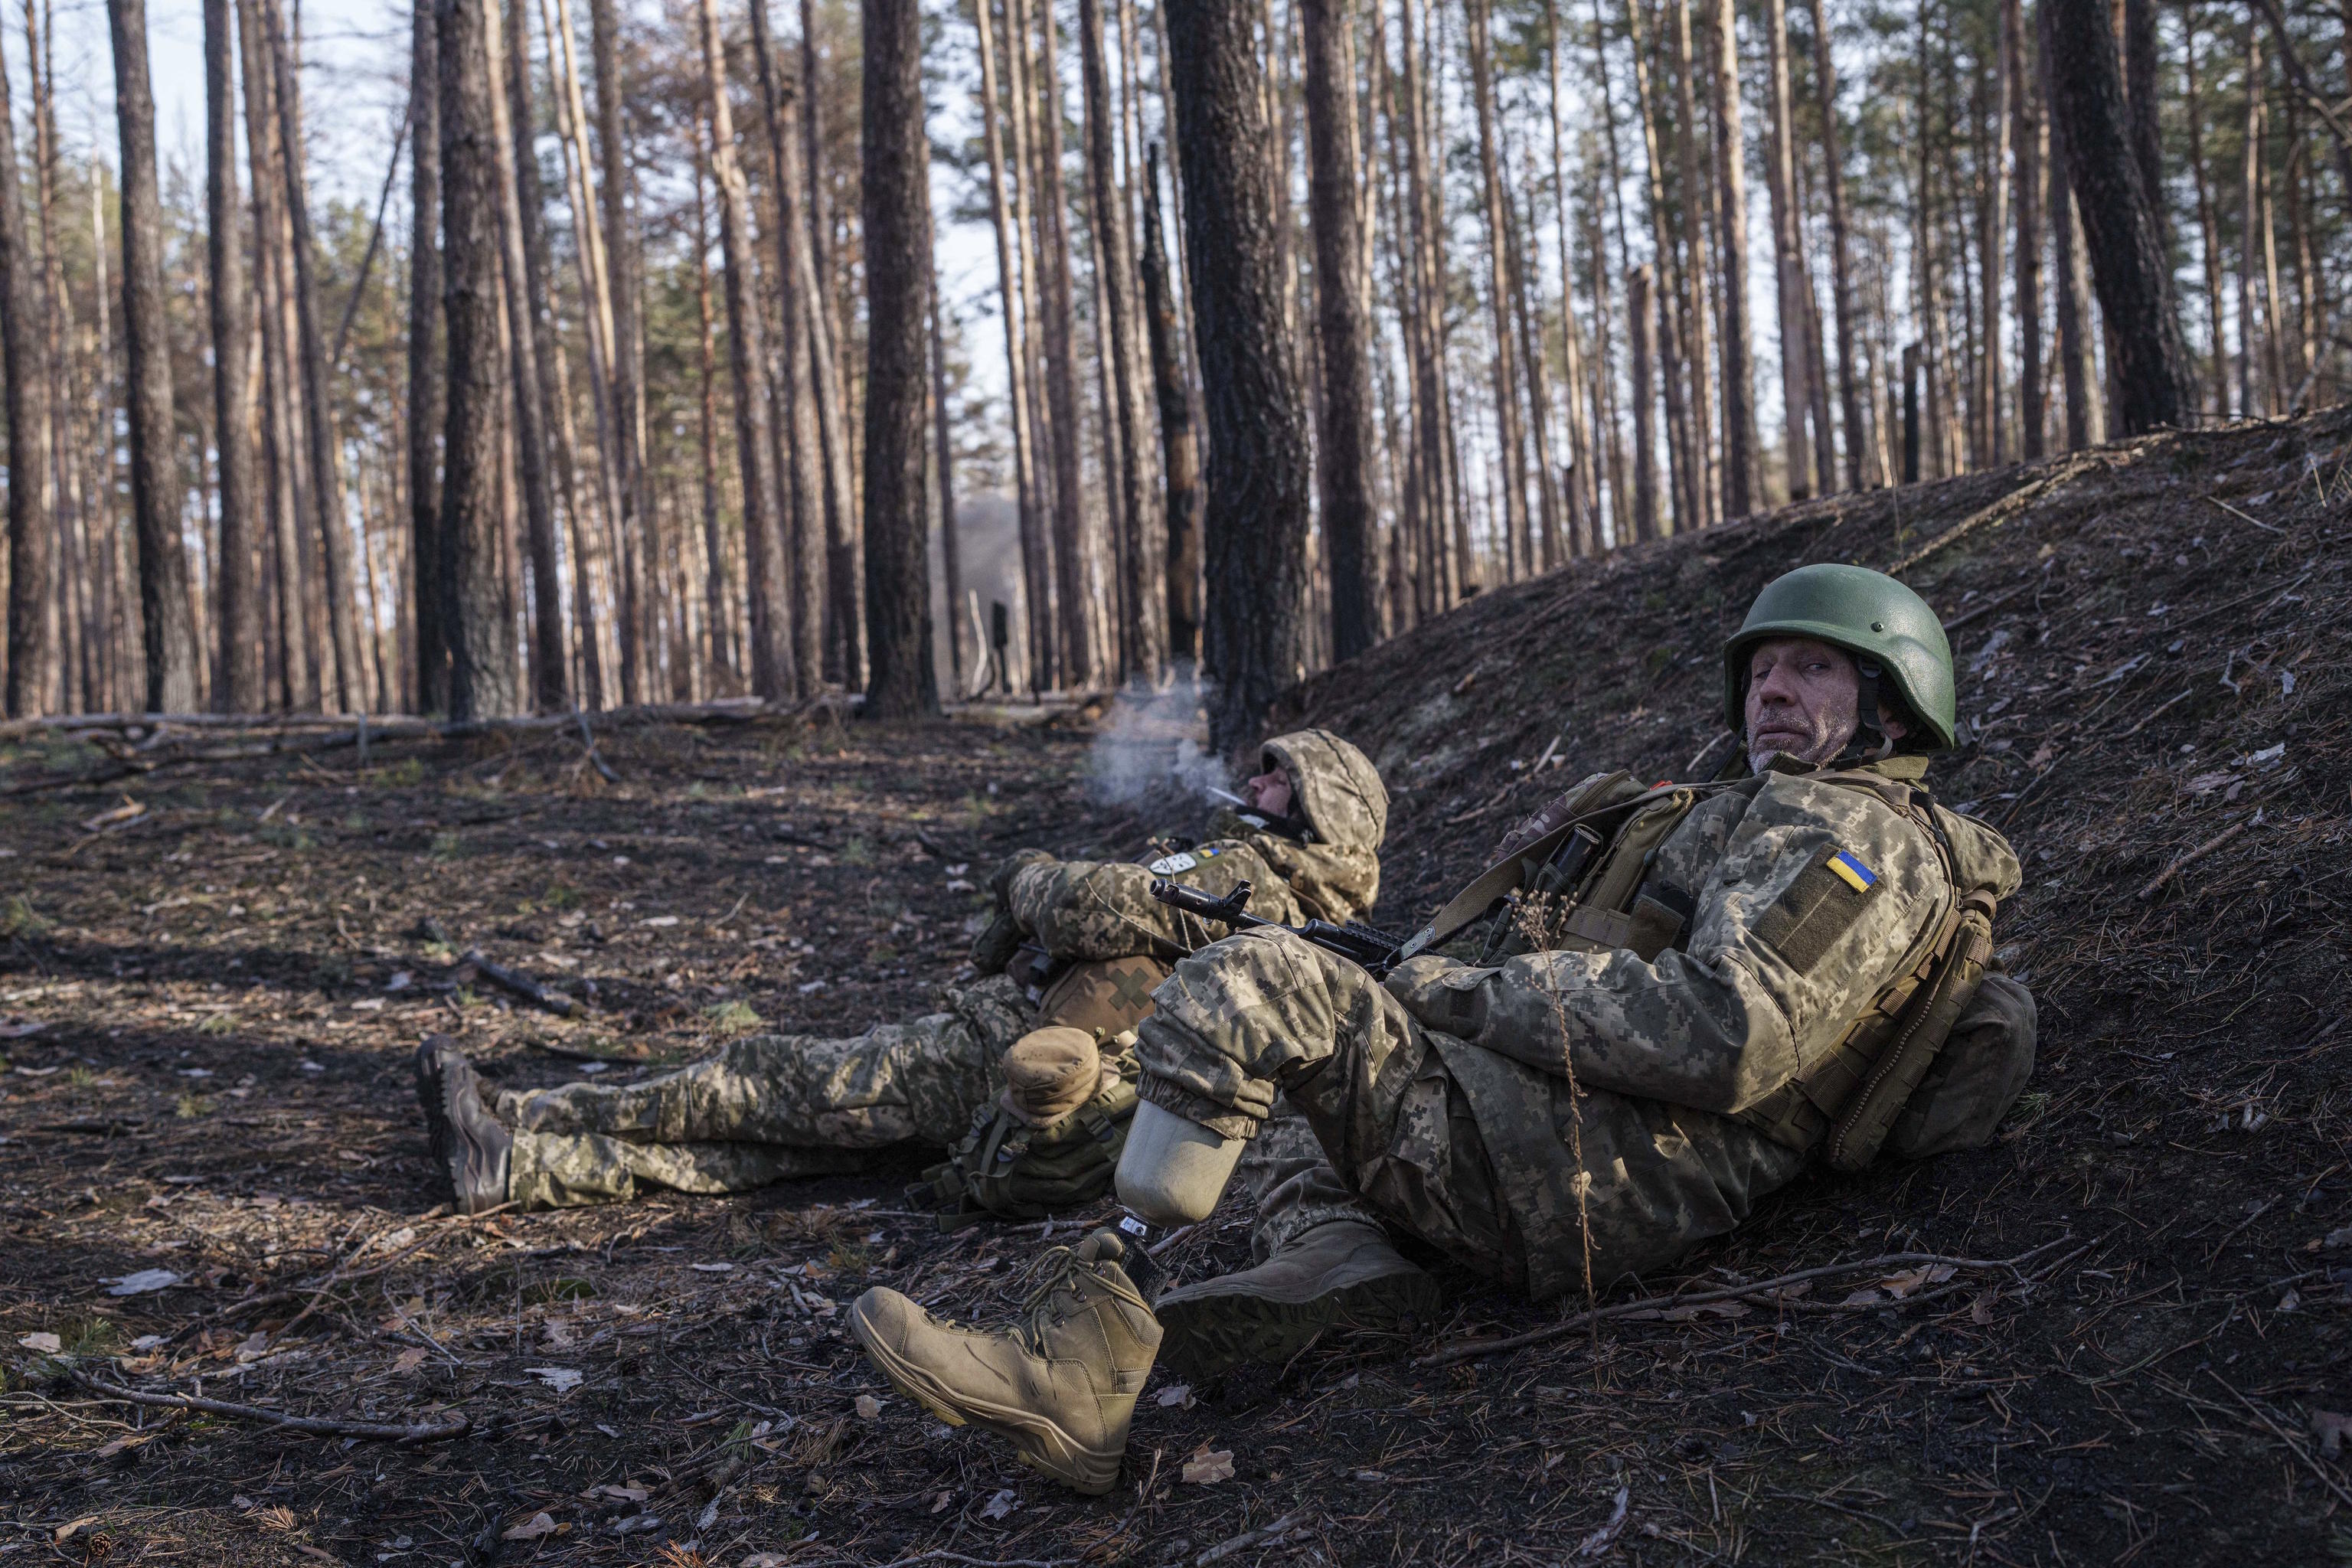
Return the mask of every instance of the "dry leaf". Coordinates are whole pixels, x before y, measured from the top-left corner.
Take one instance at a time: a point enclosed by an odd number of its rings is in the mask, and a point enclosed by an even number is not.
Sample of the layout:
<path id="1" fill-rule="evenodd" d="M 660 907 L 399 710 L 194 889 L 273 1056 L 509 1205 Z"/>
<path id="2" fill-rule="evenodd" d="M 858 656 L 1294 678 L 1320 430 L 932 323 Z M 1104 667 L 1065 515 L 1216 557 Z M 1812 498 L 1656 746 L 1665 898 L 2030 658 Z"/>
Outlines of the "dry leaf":
<path id="1" fill-rule="evenodd" d="M 855 1410 L 860 1419 L 869 1421 L 878 1419 L 885 1403 L 872 1394 L 860 1394 L 855 1400 Z"/>
<path id="2" fill-rule="evenodd" d="M 61 1338 L 54 1332 L 40 1331 L 27 1333 L 20 1336 L 17 1342 L 24 1348 L 44 1354 L 57 1354 L 62 1350 Z"/>
<path id="3" fill-rule="evenodd" d="M 541 1380 L 551 1391 L 560 1394 L 578 1386 L 583 1380 L 583 1373 L 574 1369 L 556 1367 L 533 1367 L 525 1369 L 527 1374 Z"/>
<path id="4" fill-rule="evenodd" d="M 1003 1519 L 1019 1506 L 1015 1492 L 1011 1489 L 1004 1489 L 994 1494 L 980 1510 L 982 1519 L 992 1521 Z"/>
<path id="5" fill-rule="evenodd" d="M 592 1488 L 589 1495 L 593 1498 L 599 1495 L 614 1500 L 642 1504 L 650 1495 L 646 1488 L 631 1485 L 616 1485 L 606 1483 Z"/>
<path id="6" fill-rule="evenodd" d="M 1191 1408 L 1194 1403 L 1189 1384 L 1180 1383 L 1164 1386 L 1156 1396 L 1156 1404 L 1161 1407 Z"/>
<path id="7" fill-rule="evenodd" d="M 1585 1559 L 1595 1558 L 1607 1552 L 1623 1530 L 1628 1515 L 1631 1486 L 1621 1486 L 1612 1502 L 1611 1517 L 1602 1526 L 1583 1539 L 1578 1549 L 1578 1557 Z"/>
<path id="8" fill-rule="evenodd" d="M 1187 1483 L 1207 1485 L 1233 1478 L 1234 1473 L 1232 1452 L 1228 1450 L 1212 1451 L 1205 1442 L 1182 1466 L 1181 1478 Z"/>
<path id="9" fill-rule="evenodd" d="M 182 1276 L 169 1270 L 150 1268 L 107 1280 L 109 1296 L 123 1297 L 163 1290 L 180 1282 Z"/>
<path id="10" fill-rule="evenodd" d="M 502 1540 L 518 1542 L 534 1540 L 555 1533 L 558 1527 L 549 1513 L 543 1511 L 537 1514 L 527 1522 L 510 1527 L 502 1532 Z"/>
<path id="11" fill-rule="evenodd" d="M 1979 1294 L 1971 1304 L 1969 1317 L 1971 1323 L 1980 1326 L 1990 1325 L 1993 1321 L 1992 1304 L 1997 1298 L 1998 1291 L 1989 1289 Z"/>
<path id="12" fill-rule="evenodd" d="M 1879 1290 L 1870 1288 L 1864 1288 L 1853 1291 L 1838 1304 L 1843 1307 L 1864 1307 L 1878 1304 L 1885 1299 Z"/>
<path id="13" fill-rule="evenodd" d="M 53 1544 L 62 1543 L 88 1526 L 97 1522 L 100 1516 L 94 1515 L 81 1517 L 58 1527 L 53 1533 Z"/>
<path id="14" fill-rule="evenodd" d="M 1952 1264 L 1934 1264 L 1904 1270 L 1883 1278 L 1876 1282 L 1894 1300 L 1906 1299 L 1925 1286 L 1943 1283 L 1952 1278 L 1956 1270 Z"/>

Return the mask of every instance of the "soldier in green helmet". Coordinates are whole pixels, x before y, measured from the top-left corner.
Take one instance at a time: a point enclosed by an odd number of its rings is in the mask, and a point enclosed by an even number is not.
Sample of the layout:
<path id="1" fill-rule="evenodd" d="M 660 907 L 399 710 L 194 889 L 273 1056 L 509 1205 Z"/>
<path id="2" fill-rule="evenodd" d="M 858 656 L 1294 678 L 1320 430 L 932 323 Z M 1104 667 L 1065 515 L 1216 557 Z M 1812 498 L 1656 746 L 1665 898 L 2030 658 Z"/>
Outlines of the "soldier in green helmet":
<path id="1" fill-rule="evenodd" d="M 1244 931 L 1179 961 L 1138 1035 L 1140 1104 L 1117 1175 L 1130 1217 L 1059 1256 L 1021 1321 L 988 1332 L 942 1323 L 895 1291 L 869 1290 L 850 1319 L 871 1360 L 899 1388 L 941 1416 L 1005 1435 L 1027 1462 L 1087 1492 L 1114 1484 L 1135 1399 L 1157 1354 L 1194 1373 L 1244 1361 L 1280 1363 L 1322 1332 L 1394 1326 L 1433 1306 L 1434 1286 L 1394 1245 L 1402 1236 L 1539 1300 L 1668 1268 L 1816 1162 L 1857 1170 L 1883 1152 L 1913 1158 L 1987 1141 L 2032 1070 L 2033 1002 L 1991 959 L 1992 913 L 2020 883 L 2018 859 L 1992 827 L 1934 803 L 1923 782 L 1929 760 L 1957 740 L 1950 648 L 1934 613 L 1903 584 L 1859 567 L 1813 564 L 1769 584 L 1725 649 L 1725 718 L 1746 744 L 1739 777 L 1646 789 L 1622 773 L 1588 777 L 1507 836 L 1494 866 L 1407 948 L 1430 949 L 1506 895 L 1514 929 L 1474 964 L 1419 950 L 1381 981 L 1285 931 Z M 1281 1095 L 1303 1114 L 1316 1145 L 1255 1151 L 1243 1172 L 1257 1200 L 1255 1268 L 1167 1289 L 1146 1244 L 1153 1227 L 1204 1217 Z"/>

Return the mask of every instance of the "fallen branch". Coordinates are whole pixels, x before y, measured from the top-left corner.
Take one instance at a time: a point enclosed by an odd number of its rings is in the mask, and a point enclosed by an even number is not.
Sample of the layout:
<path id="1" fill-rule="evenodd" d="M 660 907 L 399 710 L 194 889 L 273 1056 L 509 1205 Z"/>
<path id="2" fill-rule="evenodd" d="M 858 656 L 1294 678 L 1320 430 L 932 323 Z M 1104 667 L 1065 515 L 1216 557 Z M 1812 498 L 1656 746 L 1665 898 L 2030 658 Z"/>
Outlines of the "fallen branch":
<path id="1" fill-rule="evenodd" d="M 2137 897 L 2142 902 L 2150 900 L 2189 865 L 2228 845 L 2252 826 L 2253 818 L 2243 818 L 2203 843 L 2179 855 L 2158 873 L 2138 890 Z"/>
<path id="2" fill-rule="evenodd" d="M 399 1425 L 350 1421 L 295 1415 L 256 1406 L 184 1394 L 150 1393 L 120 1386 L 78 1370 L 69 1374 L 75 1383 L 103 1397 L 144 1406 L 202 1412 L 253 1421 L 313 1435 L 392 1441 L 404 1445 L 415 1445 L 460 1436 L 471 1429 L 471 1421 L 462 1411 L 447 1420 Z"/>
<path id="3" fill-rule="evenodd" d="M 1949 1266 L 1956 1270 L 2016 1270 L 2029 1261 L 2066 1243 L 2072 1237 L 2063 1237 L 2008 1259 L 1969 1259 L 1937 1254 L 1906 1252 L 1818 1267 L 1763 1280 L 1703 1291 L 1651 1296 L 1571 1315 L 1539 1329 L 1500 1339 L 1463 1342 L 1439 1349 L 1413 1363 L 1418 1367 L 1440 1366 L 1545 1342 L 1596 1323 L 1664 1308 L 1697 1306 L 1712 1302 L 1763 1296 L 1811 1280 L 1835 1276 L 1884 1271 L 1906 1266 Z"/>
<path id="4" fill-rule="evenodd" d="M 1888 575 L 1900 574 L 1987 524 L 2006 519 L 2054 488 L 2096 467 L 2106 466 L 2107 458 L 2087 453 L 2061 461 L 2047 473 L 1961 520 L 1885 568 Z"/>
<path id="5" fill-rule="evenodd" d="M 467 950 L 460 963 L 471 966 L 485 979 L 560 1016 L 570 1017 L 579 1009 L 580 1004 L 568 995 L 543 987 L 525 974 L 499 964 L 488 958 L 478 948 Z"/>
<path id="6" fill-rule="evenodd" d="M 1265 1526 L 1243 1532 L 1202 1552 L 1194 1560 L 1195 1568 L 1202 1568 L 1255 1547 L 1277 1543 L 1304 1519 L 1306 1510 L 1296 1510 L 1283 1515 Z"/>

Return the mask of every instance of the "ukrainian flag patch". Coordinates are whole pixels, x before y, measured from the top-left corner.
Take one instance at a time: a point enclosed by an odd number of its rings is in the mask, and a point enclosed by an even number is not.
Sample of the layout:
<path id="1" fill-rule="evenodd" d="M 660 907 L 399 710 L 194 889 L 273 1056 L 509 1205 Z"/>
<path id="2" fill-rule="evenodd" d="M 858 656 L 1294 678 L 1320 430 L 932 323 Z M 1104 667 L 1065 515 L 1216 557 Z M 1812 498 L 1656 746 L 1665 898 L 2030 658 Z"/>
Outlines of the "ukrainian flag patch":
<path id="1" fill-rule="evenodd" d="M 1858 892 L 1868 892 L 1877 880 L 1877 875 L 1853 855 L 1842 849 L 1836 849 L 1826 861 L 1828 868 Z"/>

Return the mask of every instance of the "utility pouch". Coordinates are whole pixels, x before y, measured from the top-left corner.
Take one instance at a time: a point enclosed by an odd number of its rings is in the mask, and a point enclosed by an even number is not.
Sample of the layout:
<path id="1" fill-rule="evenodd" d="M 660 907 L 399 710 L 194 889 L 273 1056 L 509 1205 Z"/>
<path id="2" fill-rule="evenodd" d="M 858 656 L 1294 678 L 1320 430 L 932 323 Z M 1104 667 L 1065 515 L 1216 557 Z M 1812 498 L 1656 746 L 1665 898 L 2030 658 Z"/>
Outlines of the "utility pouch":
<path id="1" fill-rule="evenodd" d="M 909 1207 L 936 1210 L 939 1229 L 950 1233 L 989 1217 L 1019 1221 L 1040 1219 L 1097 1201 L 1109 1192 L 1138 1098 L 1131 1083 L 1114 1076 L 1091 1101 L 1044 1126 L 1030 1126 L 993 1100 L 976 1114 L 969 1132 L 951 1149 L 950 1160 L 924 1171 L 922 1182 L 905 1190 Z"/>

